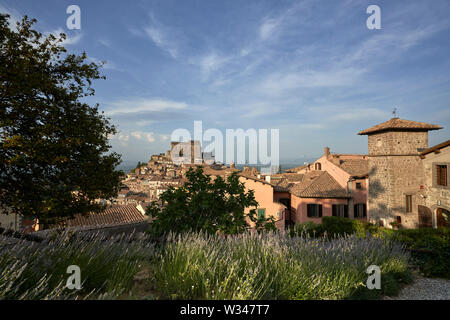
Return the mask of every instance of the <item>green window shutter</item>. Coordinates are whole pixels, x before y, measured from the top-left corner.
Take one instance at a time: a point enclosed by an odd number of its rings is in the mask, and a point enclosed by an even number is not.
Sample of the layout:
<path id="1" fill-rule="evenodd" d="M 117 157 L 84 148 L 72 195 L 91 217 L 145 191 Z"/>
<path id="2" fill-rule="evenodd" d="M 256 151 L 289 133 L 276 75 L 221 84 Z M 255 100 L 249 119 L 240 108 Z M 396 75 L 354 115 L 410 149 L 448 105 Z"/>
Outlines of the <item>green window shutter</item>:
<path id="1" fill-rule="evenodd" d="M 267 209 L 258 209 L 258 219 L 265 219 L 265 210 Z"/>

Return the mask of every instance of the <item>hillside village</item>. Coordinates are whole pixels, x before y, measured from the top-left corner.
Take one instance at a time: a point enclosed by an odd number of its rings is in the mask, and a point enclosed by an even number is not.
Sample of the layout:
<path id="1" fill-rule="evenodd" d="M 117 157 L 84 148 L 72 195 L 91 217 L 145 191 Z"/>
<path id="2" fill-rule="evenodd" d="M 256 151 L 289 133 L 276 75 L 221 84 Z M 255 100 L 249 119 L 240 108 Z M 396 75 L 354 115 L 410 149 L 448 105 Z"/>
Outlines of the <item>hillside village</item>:
<path id="1" fill-rule="evenodd" d="M 170 186 L 176 188 L 182 186 L 186 180 L 185 174 L 189 169 L 198 165 L 202 166 L 205 174 L 215 177 L 220 176 L 224 178 L 234 173 L 238 175 L 247 188 L 255 191 L 258 216 L 273 217 L 277 228 L 283 231 L 297 224 L 311 221 L 319 224 L 324 216 L 335 216 L 361 220 L 390 228 L 400 228 L 435 227 L 449 225 L 450 193 L 447 169 L 450 164 L 450 139 L 433 147 L 428 147 L 428 131 L 441 129 L 437 125 L 394 118 L 357 133 L 368 136 L 369 155 L 331 153 L 330 147 L 325 147 L 323 155 L 312 163 L 271 175 L 260 174 L 256 168 L 247 166 L 240 170 L 236 169 L 233 163 L 228 166 L 216 163 L 213 156 L 202 154 L 198 141 L 187 142 L 191 150 L 191 158 L 174 164 L 170 153 L 178 143 L 172 142 L 170 151 L 152 156 L 148 162 L 126 174 L 117 197 L 112 200 L 102 200 L 108 207 L 103 213 L 77 217 L 66 222 L 68 227 L 89 229 L 114 228 L 122 231 L 146 225 L 148 218 L 145 214 L 146 207 L 154 201 L 161 205 L 160 196 Z M 27 233 L 39 230 L 39 222 L 14 215 L 1 215 L 1 226 Z"/>
<path id="2" fill-rule="evenodd" d="M 341 305 L 318 309 L 316 302 L 344 300 L 342 314 L 349 315 L 349 304 L 377 300 L 412 300 L 419 310 L 418 300 L 450 300 L 450 111 L 448 98 L 450 78 L 450 4 L 449 0 L 419 1 L 242 1 L 151 1 L 102 3 L 97 1 L 55 2 L 50 6 L 30 1 L 3 0 L 0 6 L 0 278 L 0 303 L 18 300 L 90 301 L 143 300 L 144 310 L 159 311 L 170 319 L 204 317 L 213 319 L 246 314 L 252 318 L 280 318 L 305 311 L 312 299 L 311 311 L 322 315 L 324 309 L 336 316 Z M 414 307 L 403 308 L 387 302 L 400 317 L 407 311 L 417 313 Z M 11 310 L 17 312 L 17 303 L 12 303 Z M 104 314 L 104 303 L 97 309 Z"/>

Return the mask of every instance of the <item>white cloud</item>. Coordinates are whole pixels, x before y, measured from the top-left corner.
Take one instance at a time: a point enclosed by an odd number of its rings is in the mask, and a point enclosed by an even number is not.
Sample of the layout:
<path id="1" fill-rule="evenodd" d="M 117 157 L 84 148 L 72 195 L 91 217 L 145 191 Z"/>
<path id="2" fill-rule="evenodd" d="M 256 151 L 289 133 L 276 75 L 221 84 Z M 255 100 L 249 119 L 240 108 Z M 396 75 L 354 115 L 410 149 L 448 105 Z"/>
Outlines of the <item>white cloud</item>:
<path id="1" fill-rule="evenodd" d="M 152 132 L 146 132 L 134 131 L 136 132 L 131 132 L 131 136 L 138 140 L 146 140 L 146 141 L 151 143 L 155 142 L 156 138 L 155 140 L 154 133 Z"/>
<path id="2" fill-rule="evenodd" d="M 111 61 L 105 61 L 105 63 L 103 66 L 104 69 L 119 70 L 115 64 Z M 88 56 L 87 59 L 88 61 L 93 62 L 96 64 L 101 64 L 103 60 L 101 60 L 97 58 L 90 56 Z"/>
<path id="3" fill-rule="evenodd" d="M 138 121 L 134 124 L 137 124 L 135 125 L 141 127 L 153 124 L 154 123 L 156 122 L 153 120 L 140 120 Z"/>
<path id="4" fill-rule="evenodd" d="M 137 139 L 140 140 L 142 139 L 142 135 L 141 132 L 132 132 L 131 135 L 132 136 Z"/>
<path id="5" fill-rule="evenodd" d="M 313 70 L 309 70 L 286 73 L 274 73 L 270 75 L 258 85 L 260 92 L 271 95 L 276 95 L 285 93 L 287 91 L 302 88 L 316 88 L 341 87 L 350 86 L 358 82 L 358 79 L 365 73 L 365 69 L 349 68 L 343 68 L 341 69 L 332 69 L 324 71 Z"/>
<path id="6" fill-rule="evenodd" d="M 178 54 L 176 46 L 171 42 L 165 34 L 160 28 L 155 27 L 151 26 L 153 27 L 147 27 L 144 29 L 146 36 L 154 42 L 154 44 L 163 50 L 167 52 L 174 58 L 176 58 Z"/>
<path id="7" fill-rule="evenodd" d="M 119 134 L 118 136 L 118 140 L 124 142 L 128 142 L 129 140 L 129 135 L 125 134 Z"/>
<path id="8" fill-rule="evenodd" d="M 279 21 L 275 19 L 265 18 L 259 29 L 259 35 L 262 40 L 266 40 L 272 37 L 272 36 L 277 30 L 280 25 Z"/>
<path id="9" fill-rule="evenodd" d="M 147 141 L 151 143 L 154 142 L 155 142 L 155 138 L 153 133 L 151 132 L 149 133 L 145 133 L 145 137 Z"/>
<path id="10" fill-rule="evenodd" d="M 230 57 L 222 56 L 220 56 L 215 53 L 211 53 L 200 58 L 199 62 L 198 60 L 198 64 L 200 67 L 202 72 L 207 75 L 214 71 L 218 70 L 219 69 L 227 63 L 230 59 Z"/>
<path id="11" fill-rule="evenodd" d="M 116 101 L 109 104 L 112 107 L 104 113 L 108 115 L 124 114 L 133 113 L 148 112 L 152 112 L 174 110 L 180 110 L 185 109 L 189 106 L 183 102 L 178 102 L 169 100 L 159 99 L 152 99 L 138 98 L 136 99 L 129 99 Z"/>

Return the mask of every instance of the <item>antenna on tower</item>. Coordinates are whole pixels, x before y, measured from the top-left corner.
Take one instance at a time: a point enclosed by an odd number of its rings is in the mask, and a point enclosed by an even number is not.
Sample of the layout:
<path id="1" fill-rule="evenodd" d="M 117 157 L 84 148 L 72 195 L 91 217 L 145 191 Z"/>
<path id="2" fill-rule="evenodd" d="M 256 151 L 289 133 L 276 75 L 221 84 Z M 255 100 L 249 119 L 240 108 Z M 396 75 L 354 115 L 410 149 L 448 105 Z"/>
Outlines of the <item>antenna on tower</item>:
<path id="1" fill-rule="evenodd" d="M 396 118 L 398 117 L 397 112 L 397 108 L 394 108 L 392 112 L 392 113 L 395 119 Z"/>

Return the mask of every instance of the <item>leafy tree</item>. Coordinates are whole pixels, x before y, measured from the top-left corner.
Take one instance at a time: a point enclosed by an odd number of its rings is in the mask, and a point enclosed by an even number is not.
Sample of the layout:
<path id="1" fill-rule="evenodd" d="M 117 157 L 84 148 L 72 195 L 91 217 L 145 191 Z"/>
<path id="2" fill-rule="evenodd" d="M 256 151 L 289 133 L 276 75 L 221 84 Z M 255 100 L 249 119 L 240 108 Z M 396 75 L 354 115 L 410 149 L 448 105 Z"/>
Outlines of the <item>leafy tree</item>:
<path id="1" fill-rule="evenodd" d="M 66 49 L 62 45 L 66 35 L 62 34 L 57 37 L 50 35 L 46 37 L 31 28 L 36 19 L 29 20 L 26 15 L 14 30 L 10 28 L 8 23 L 9 15 L 0 14 L 0 208 L 6 208 L 14 212 L 38 218 L 41 222 L 49 223 L 57 217 L 69 217 L 75 214 L 102 210 L 102 206 L 93 201 L 98 198 L 112 198 L 117 194 L 121 172 L 114 169 L 120 162 L 120 155 L 110 152 L 108 137 L 116 132 L 115 128 L 103 114 L 98 112 L 98 104 L 92 107 L 81 101 L 86 97 L 94 95 L 95 91 L 91 86 L 93 80 L 106 78 L 100 75 L 99 69 L 103 64 L 87 63 L 85 53 L 78 55 L 66 53 Z"/>
<path id="2" fill-rule="evenodd" d="M 187 182 L 180 188 L 169 187 L 160 197 L 163 204 L 162 209 L 154 202 L 148 207 L 146 213 L 155 219 L 152 223 L 151 232 L 158 236 L 168 232 L 203 231 L 209 233 L 236 234 L 241 233 L 250 228 L 248 220 L 254 222 L 257 230 L 275 230 L 273 217 L 268 219 L 262 218 L 258 219 L 256 215 L 256 208 L 258 204 L 254 197 L 254 190 L 245 191 L 245 187 L 236 174 L 231 175 L 225 180 L 219 176 L 213 179 L 208 175 L 204 175 L 202 167 L 198 166 L 195 170 L 191 167 L 186 174 Z M 246 208 L 251 208 L 248 213 L 244 213 Z"/>

